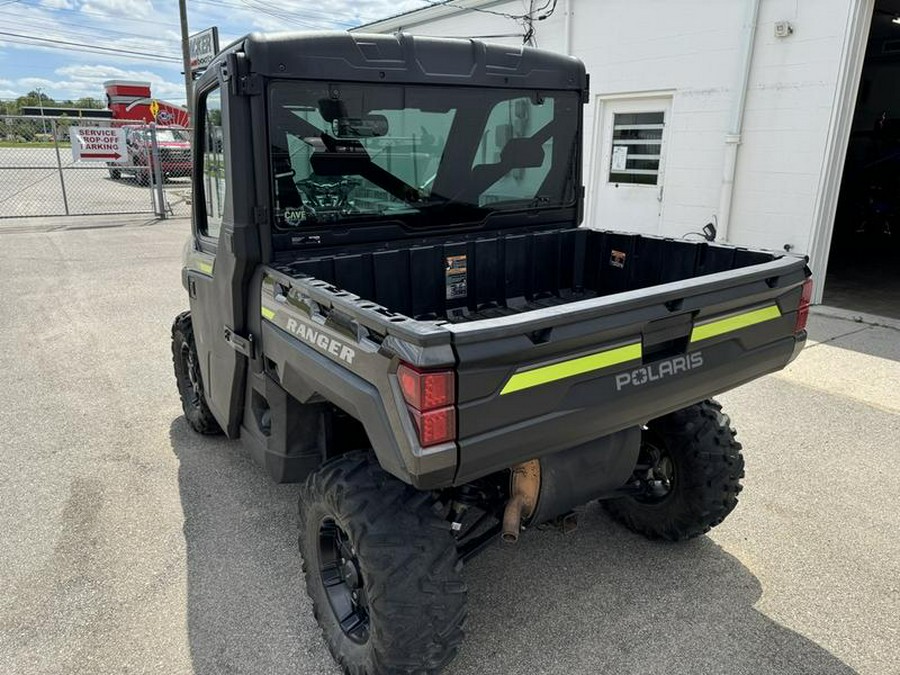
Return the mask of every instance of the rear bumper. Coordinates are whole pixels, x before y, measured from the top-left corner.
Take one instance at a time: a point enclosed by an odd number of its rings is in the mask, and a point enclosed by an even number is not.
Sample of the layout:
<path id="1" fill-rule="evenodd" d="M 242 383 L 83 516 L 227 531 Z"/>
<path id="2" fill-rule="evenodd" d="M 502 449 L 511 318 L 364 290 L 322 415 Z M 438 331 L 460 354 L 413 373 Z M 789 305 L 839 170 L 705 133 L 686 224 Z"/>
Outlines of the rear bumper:
<path id="1" fill-rule="evenodd" d="M 552 412 L 528 418 L 513 424 L 496 428 L 484 433 L 459 440 L 460 461 L 455 483 L 461 484 L 517 463 L 572 447 L 648 421 L 736 387 L 764 375 L 781 369 L 797 356 L 806 341 L 806 332 L 748 350 L 737 340 L 731 340 L 698 350 L 703 358 L 703 365 L 695 370 L 622 390 L 618 389 L 616 375 L 624 371 L 619 370 L 571 385 L 548 385 L 543 395 L 557 398 L 557 404 Z"/>
<path id="2" fill-rule="evenodd" d="M 169 162 L 163 161 L 161 164 L 162 173 L 171 176 L 191 176 L 192 166 L 190 162 Z"/>

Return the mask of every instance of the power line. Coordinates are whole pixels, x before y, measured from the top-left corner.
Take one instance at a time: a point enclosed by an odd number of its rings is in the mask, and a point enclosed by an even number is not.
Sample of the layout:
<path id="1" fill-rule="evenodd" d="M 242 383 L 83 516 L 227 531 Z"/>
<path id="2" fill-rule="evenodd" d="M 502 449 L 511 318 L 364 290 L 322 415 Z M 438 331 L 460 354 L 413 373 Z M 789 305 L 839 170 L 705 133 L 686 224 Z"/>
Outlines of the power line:
<path id="1" fill-rule="evenodd" d="M 448 7 L 457 9 L 463 11 L 468 11 L 481 13 L 505 18 L 517 21 L 520 21 L 529 17 L 529 13 L 517 15 L 499 11 L 476 7 L 469 7 L 455 4 L 450 0 L 419 0 L 433 7 Z"/>
<path id="2" fill-rule="evenodd" d="M 478 7 L 470 7 L 456 4 L 450 0 L 419 0 L 433 7 L 448 7 L 464 11 L 468 11 L 501 17 L 515 21 L 521 25 L 524 31 L 523 41 L 526 45 L 534 40 L 534 22 L 548 19 L 555 11 L 559 0 L 546 0 L 540 8 L 534 8 L 534 0 L 530 0 L 528 12 L 521 14 L 514 14 Z"/>
<path id="3" fill-rule="evenodd" d="M 60 45 L 69 47 L 71 51 L 91 51 L 95 53 L 109 53 L 137 58 L 147 58 L 155 60 L 174 61 L 181 61 L 176 57 L 171 55 L 153 54 L 146 52 L 135 51 L 119 48 L 106 47 L 70 41 L 0 31 L 0 36 L 6 36 L 5 41 L 16 42 L 20 44 L 30 44 L 21 40 L 33 40 L 33 46 L 41 46 L 41 42 L 51 45 Z"/>
<path id="4" fill-rule="evenodd" d="M 208 5 L 220 8 L 225 7 L 251 13 L 258 12 L 277 19 L 290 22 L 312 28 L 321 28 L 339 23 L 345 16 L 348 22 L 360 19 L 364 21 L 368 18 L 358 14 L 350 15 L 343 15 L 311 8 L 302 10 L 302 14 L 293 12 L 282 7 L 277 8 L 262 2 L 249 3 L 242 0 L 237 1 L 219 0 L 191 0 L 192 4 Z M 318 23 L 309 21 L 304 17 L 310 17 L 320 22 Z"/>
<path id="5" fill-rule="evenodd" d="M 82 8 L 75 8 L 55 7 L 51 9 L 28 4 L 22 0 L 18 1 L 22 1 L 22 5 L 29 8 L 54 14 L 58 12 L 72 12 L 81 15 L 94 16 L 112 20 L 113 18 L 107 13 L 90 11 Z M 118 23 L 123 21 L 137 23 L 144 25 L 157 25 L 175 28 L 177 24 L 150 20 L 145 18 L 133 18 L 120 16 L 116 16 L 114 20 Z"/>
<path id="6" fill-rule="evenodd" d="M 109 34 L 122 36 L 126 38 L 148 39 L 147 34 L 132 33 L 105 28 L 91 32 L 91 27 L 74 22 L 70 22 L 64 21 L 58 18 L 54 18 L 55 22 L 65 26 L 84 29 L 86 32 L 65 31 L 65 35 L 61 35 L 58 37 L 74 37 L 77 39 L 93 39 L 102 38 Z M 26 16 L 25 18 L 33 20 L 27 24 L 19 22 L 18 27 L 36 30 L 45 30 L 47 26 L 35 25 L 32 21 L 41 21 L 43 17 L 35 16 Z M 157 40 L 175 45 L 178 41 L 171 38 L 148 38 L 150 39 Z M 0 14 L 9 12 L 7 10 L 0 10 Z"/>

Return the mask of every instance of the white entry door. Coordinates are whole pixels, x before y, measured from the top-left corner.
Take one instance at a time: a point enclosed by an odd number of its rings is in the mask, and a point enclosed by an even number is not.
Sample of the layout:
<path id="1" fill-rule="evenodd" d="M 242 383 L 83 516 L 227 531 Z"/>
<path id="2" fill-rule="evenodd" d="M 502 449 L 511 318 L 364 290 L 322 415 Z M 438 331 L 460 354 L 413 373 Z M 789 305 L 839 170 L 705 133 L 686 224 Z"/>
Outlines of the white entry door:
<path id="1" fill-rule="evenodd" d="M 599 165 L 595 167 L 595 204 L 591 226 L 603 229 L 611 229 L 656 234 L 659 230 L 664 190 L 665 129 L 671 108 L 671 97 L 660 98 L 610 99 L 602 101 L 600 147 L 596 155 L 599 159 Z"/>

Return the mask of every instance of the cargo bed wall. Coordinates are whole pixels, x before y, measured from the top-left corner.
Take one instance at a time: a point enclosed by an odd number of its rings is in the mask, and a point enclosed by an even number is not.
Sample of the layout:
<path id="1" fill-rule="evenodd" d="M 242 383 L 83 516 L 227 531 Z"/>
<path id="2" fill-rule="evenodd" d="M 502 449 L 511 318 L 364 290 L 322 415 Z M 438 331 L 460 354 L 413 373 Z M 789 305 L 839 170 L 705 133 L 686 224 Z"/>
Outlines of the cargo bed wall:
<path id="1" fill-rule="evenodd" d="M 741 268 L 775 259 L 776 255 L 706 243 L 582 229 L 562 229 L 522 234 L 472 239 L 452 242 L 441 241 L 375 251 L 347 252 L 275 265 L 290 276 L 308 275 L 326 281 L 396 312 L 422 320 L 448 319 L 455 322 L 489 318 L 647 287 L 693 277 Z"/>

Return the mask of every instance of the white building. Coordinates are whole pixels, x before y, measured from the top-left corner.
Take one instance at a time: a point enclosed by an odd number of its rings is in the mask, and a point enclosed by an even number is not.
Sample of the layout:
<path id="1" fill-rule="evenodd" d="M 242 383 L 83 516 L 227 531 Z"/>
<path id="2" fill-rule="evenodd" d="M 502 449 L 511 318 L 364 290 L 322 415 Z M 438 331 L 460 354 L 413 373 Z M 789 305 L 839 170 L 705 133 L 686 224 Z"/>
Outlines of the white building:
<path id="1" fill-rule="evenodd" d="M 455 0 L 366 25 L 357 30 L 453 37 L 481 37 L 520 46 L 531 26 L 532 44 L 582 58 L 591 76 L 590 101 L 585 110 L 585 182 L 588 196 L 587 225 L 681 237 L 715 220 L 720 238 L 739 245 L 808 253 L 816 277 L 819 302 L 831 253 L 826 302 L 846 303 L 846 290 L 874 283 L 884 292 L 879 299 L 900 309 L 900 230 L 889 235 L 893 199 L 884 183 L 900 173 L 886 148 L 898 144 L 891 118 L 900 118 L 900 18 L 900 0 L 462 0 Z M 836 221 L 848 144 L 851 149 L 841 215 Z M 888 117 L 887 131 L 874 141 L 872 130 L 883 112 Z M 858 90 L 861 103 L 854 123 Z M 853 264 L 864 256 L 865 268 Z M 876 204 L 883 193 L 887 204 Z"/>

